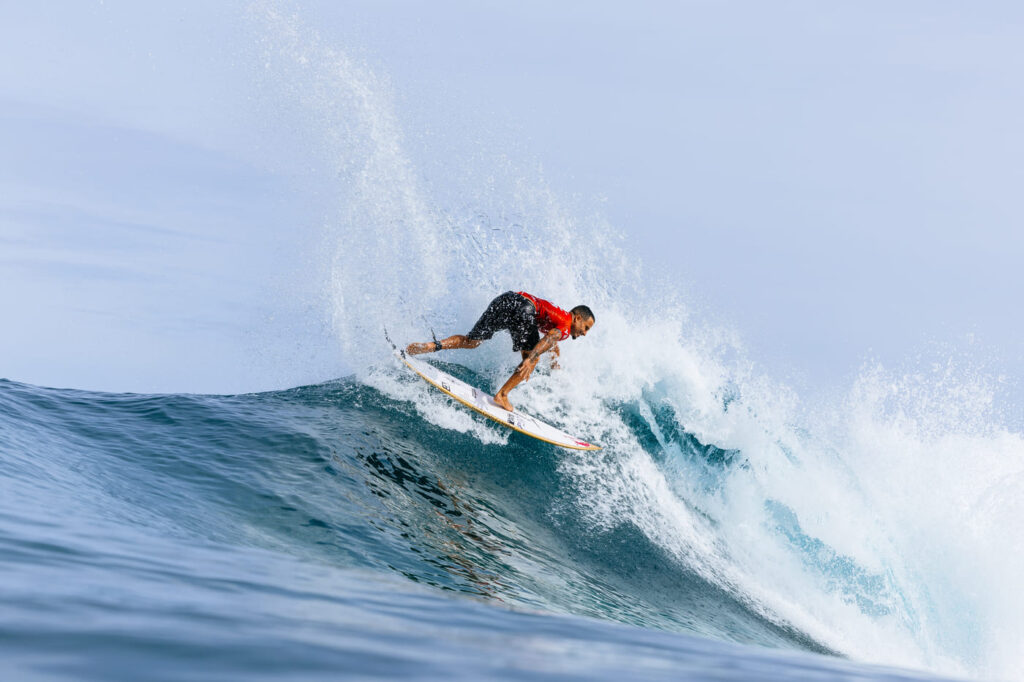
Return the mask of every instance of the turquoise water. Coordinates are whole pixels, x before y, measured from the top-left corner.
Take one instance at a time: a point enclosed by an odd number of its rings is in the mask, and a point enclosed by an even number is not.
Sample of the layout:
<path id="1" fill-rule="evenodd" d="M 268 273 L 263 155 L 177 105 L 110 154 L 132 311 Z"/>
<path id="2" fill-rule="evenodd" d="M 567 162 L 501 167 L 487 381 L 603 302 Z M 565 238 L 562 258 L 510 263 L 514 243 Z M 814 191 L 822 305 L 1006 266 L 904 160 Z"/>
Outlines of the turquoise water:
<path id="1" fill-rule="evenodd" d="M 566 452 L 513 433 L 506 444 L 483 445 L 477 437 L 431 425 L 417 417 L 414 407 L 351 379 L 279 392 L 233 396 L 103 394 L 0 382 L 0 595 L 0 669 L 10 679 L 220 679 L 412 676 L 427 679 L 620 679 L 624 676 L 652 679 L 912 679 L 915 675 L 850 663 L 793 626 L 766 618 L 738 598 L 682 566 L 634 528 L 594 529 L 577 513 L 572 483 L 559 469 Z M 717 467 L 734 455 L 707 448 L 694 453 Z"/>

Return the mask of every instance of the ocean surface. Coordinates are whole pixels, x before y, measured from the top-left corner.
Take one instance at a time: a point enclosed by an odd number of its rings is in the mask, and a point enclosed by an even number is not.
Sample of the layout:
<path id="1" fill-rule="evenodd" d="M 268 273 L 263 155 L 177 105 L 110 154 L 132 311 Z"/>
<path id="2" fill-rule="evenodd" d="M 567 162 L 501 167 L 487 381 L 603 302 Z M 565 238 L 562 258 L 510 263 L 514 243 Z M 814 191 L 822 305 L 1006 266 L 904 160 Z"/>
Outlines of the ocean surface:
<path id="1" fill-rule="evenodd" d="M 47 388 L 0 380 L 0 673 L 9 680 L 417 678 L 421 679 L 932 679 L 929 675 L 854 663 L 792 622 L 771 613 L 728 583 L 710 579 L 629 524 L 599 529 L 587 522 L 572 471 L 584 457 L 614 457 L 613 453 L 570 453 L 479 421 L 475 428 L 494 430 L 494 443 L 425 422 L 412 404 L 350 378 L 278 392 L 232 396 L 111 394 Z M 742 464 L 739 455 L 704 445 L 681 429 L 658 437 L 633 405 L 616 408 L 657 467 L 694 466 L 705 472 L 708 484 Z M 864 586 L 862 609 L 878 611 L 884 576 L 863 574 L 849 566 L 847 580 Z M 395 367 L 384 373 L 438 410 L 459 410 Z"/>

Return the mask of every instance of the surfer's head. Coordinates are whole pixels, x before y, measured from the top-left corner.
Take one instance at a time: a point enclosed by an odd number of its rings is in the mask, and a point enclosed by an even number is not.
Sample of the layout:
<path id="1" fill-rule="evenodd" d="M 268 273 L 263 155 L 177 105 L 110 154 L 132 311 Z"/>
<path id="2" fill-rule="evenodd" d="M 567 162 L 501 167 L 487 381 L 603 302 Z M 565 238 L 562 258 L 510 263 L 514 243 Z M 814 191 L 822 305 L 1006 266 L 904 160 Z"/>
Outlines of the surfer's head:
<path id="1" fill-rule="evenodd" d="M 570 333 L 573 339 L 586 335 L 593 325 L 595 321 L 594 314 L 588 306 L 584 305 L 578 305 L 571 310 L 572 318 Z"/>

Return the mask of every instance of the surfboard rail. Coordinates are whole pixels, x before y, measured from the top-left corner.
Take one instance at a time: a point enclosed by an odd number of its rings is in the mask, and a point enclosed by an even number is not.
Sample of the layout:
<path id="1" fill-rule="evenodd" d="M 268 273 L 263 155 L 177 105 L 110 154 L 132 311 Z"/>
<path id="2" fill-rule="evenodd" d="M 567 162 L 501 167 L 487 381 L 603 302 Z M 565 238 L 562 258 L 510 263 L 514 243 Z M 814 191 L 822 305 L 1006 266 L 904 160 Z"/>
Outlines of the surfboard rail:
<path id="1" fill-rule="evenodd" d="M 516 410 L 509 411 L 498 405 L 492 396 L 446 373 L 430 364 L 411 357 L 403 350 L 395 348 L 395 355 L 410 369 L 430 384 L 468 408 L 506 427 L 533 438 L 558 446 L 570 449 L 592 451 L 600 450 L 601 447 L 575 437 L 541 420 Z"/>

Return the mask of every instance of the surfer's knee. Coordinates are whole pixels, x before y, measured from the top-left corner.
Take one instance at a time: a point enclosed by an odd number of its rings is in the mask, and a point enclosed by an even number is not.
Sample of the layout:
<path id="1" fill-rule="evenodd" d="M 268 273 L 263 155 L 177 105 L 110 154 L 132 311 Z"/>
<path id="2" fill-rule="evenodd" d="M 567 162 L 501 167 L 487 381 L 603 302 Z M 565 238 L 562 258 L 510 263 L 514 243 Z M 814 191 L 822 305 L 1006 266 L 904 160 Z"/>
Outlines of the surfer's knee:
<path id="1" fill-rule="evenodd" d="M 444 340 L 444 348 L 461 349 L 469 349 L 476 348 L 483 341 L 479 339 L 471 339 L 463 335 L 455 335 Z"/>

